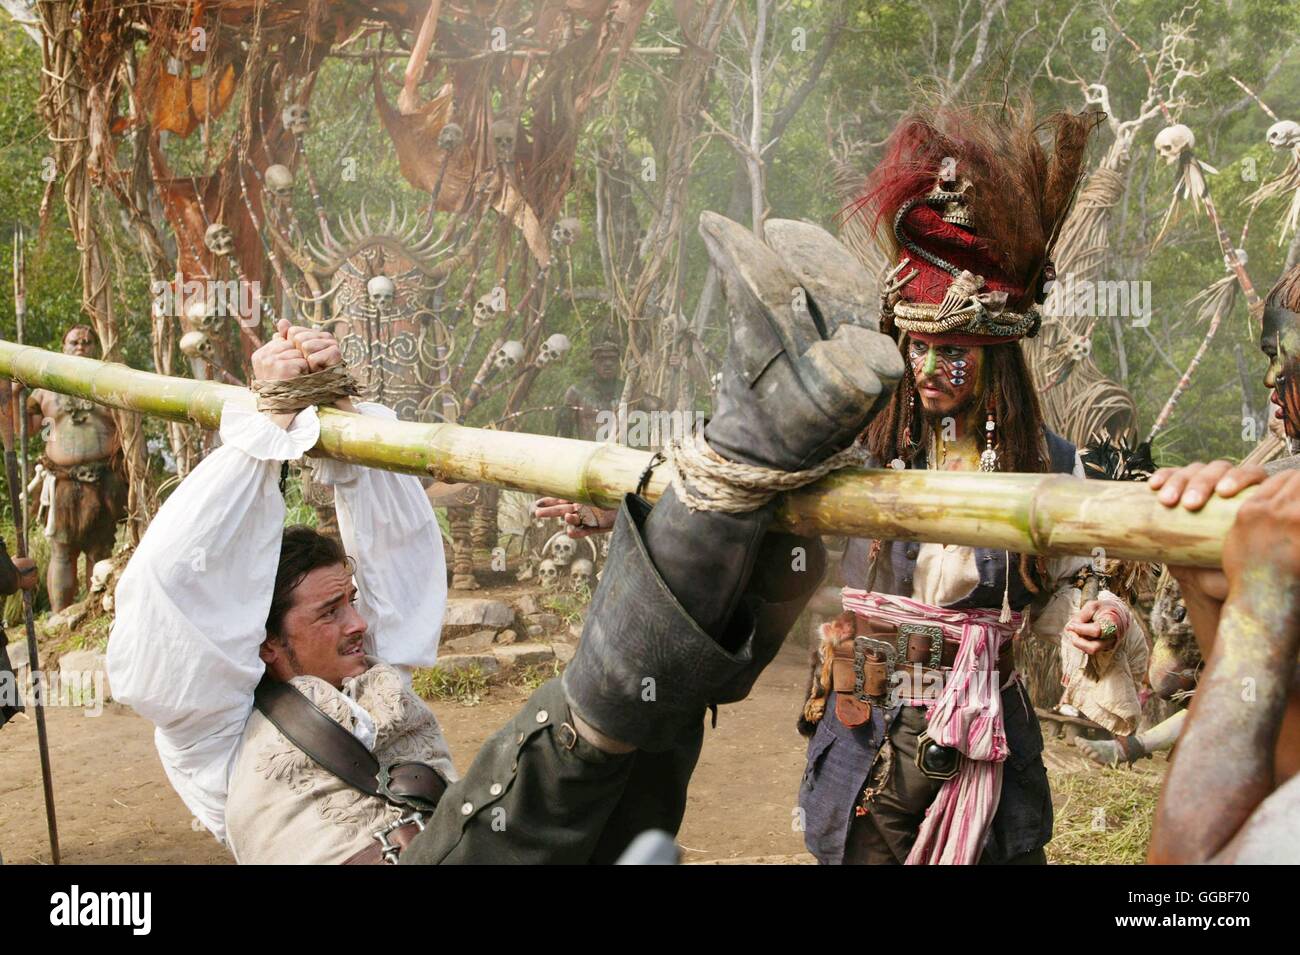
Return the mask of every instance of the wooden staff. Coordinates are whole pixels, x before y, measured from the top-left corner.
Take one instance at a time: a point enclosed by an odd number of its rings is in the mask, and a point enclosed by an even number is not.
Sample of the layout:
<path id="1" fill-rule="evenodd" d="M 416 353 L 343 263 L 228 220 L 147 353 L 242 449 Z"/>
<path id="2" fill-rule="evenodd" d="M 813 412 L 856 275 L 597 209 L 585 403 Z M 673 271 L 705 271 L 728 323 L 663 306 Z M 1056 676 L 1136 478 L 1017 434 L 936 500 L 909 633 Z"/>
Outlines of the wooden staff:
<path id="1" fill-rule="evenodd" d="M 844 469 L 784 497 L 778 506 L 777 525 L 796 532 L 959 544 L 1042 555 L 1090 555 L 1198 566 L 1219 566 L 1222 543 L 1241 499 L 1213 499 L 1198 513 L 1162 507 L 1149 487 L 1128 482 L 1087 481 L 1060 474 L 1018 474 Z M 320 411 L 321 435 L 311 454 L 383 469 L 429 476 L 441 481 L 485 483 L 611 508 L 637 487 L 653 455 L 624 446 L 531 434 L 478 429 L 452 424 L 391 421 L 326 409 Z M 166 377 L 92 359 L 49 352 L 0 340 L 0 372 L 36 387 L 86 398 L 105 405 L 216 429 L 226 401 L 253 407 L 254 397 L 248 390 L 216 382 Z M 659 464 L 645 483 L 646 497 L 656 499 L 669 484 L 668 467 Z"/>

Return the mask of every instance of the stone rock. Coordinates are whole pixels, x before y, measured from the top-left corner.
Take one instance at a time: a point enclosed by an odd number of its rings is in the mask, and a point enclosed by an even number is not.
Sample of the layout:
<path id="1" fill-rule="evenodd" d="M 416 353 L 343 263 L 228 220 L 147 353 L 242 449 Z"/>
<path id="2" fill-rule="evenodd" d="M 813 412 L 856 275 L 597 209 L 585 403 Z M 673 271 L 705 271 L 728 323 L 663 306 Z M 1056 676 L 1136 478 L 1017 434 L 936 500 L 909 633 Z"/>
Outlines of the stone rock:
<path id="1" fill-rule="evenodd" d="M 453 598 L 448 600 L 444 623 L 443 634 L 444 638 L 468 637 L 477 631 L 485 629 L 499 630 L 510 626 L 514 620 L 514 609 L 503 601 L 486 598 Z"/>
<path id="2" fill-rule="evenodd" d="M 25 638 L 21 640 L 10 639 L 6 649 L 9 659 L 15 673 L 28 665 L 29 655 Z"/>
<path id="3" fill-rule="evenodd" d="M 519 643 L 514 645 L 498 647 L 494 650 L 495 656 L 503 667 L 510 668 L 535 665 L 547 662 L 555 658 L 552 648 L 544 644 L 536 643 Z"/>
<path id="4" fill-rule="evenodd" d="M 66 697 L 69 691 L 80 689 L 84 692 L 93 692 L 95 700 L 106 701 L 112 698 L 111 689 L 108 684 L 106 670 L 106 656 L 103 652 L 91 650 L 79 650 L 63 654 L 59 660 L 60 679 L 64 689 L 60 693 L 60 697 Z"/>
<path id="5" fill-rule="evenodd" d="M 516 600 L 516 606 L 520 614 L 527 615 L 537 613 L 541 609 L 535 596 L 533 595 L 524 595 Z"/>
<path id="6" fill-rule="evenodd" d="M 540 637 L 545 633 L 544 628 L 536 624 L 528 624 L 526 633 L 530 637 Z"/>
<path id="7" fill-rule="evenodd" d="M 576 653 L 576 646 L 566 643 L 554 643 L 551 648 L 556 659 L 562 664 L 566 665 L 572 660 Z"/>
<path id="8" fill-rule="evenodd" d="M 463 669 L 468 669 L 477 665 L 483 673 L 490 676 L 498 672 L 502 666 L 493 654 L 449 654 L 444 656 L 440 656 L 437 662 L 437 667 L 449 673 L 453 673 Z"/>
<path id="9" fill-rule="evenodd" d="M 443 645 L 450 653 L 465 654 L 471 654 L 480 653 L 486 650 L 491 646 L 497 631 L 491 629 L 477 630 L 468 636 L 460 637 L 444 641 Z"/>
<path id="10" fill-rule="evenodd" d="M 513 629 L 507 629 L 496 635 L 495 642 L 499 645 L 509 645 L 513 644 L 517 641 L 518 637 L 517 631 Z"/>
<path id="11" fill-rule="evenodd" d="M 559 628 L 563 622 L 562 618 L 558 614 L 543 612 L 528 615 L 526 619 L 530 624 L 534 624 L 543 628 L 543 630 L 554 630 Z"/>

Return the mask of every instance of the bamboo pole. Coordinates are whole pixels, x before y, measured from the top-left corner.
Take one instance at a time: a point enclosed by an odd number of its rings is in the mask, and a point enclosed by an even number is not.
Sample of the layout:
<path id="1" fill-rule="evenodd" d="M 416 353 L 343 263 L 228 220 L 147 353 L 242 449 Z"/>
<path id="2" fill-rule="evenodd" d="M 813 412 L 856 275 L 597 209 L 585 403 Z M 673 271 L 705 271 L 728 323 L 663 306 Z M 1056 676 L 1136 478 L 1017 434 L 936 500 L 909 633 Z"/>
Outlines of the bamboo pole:
<path id="1" fill-rule="evenodd" d="M 1149 489 L 1135 483 L 1090 481 L 1059 475 L 845 469 L 784 498 L 778 509 L 778 525 L 797 532 L 961 544 L 1027 553 L 1153 560 L 1194 566 L 1218 566 L 1223 538 L 1235 515 L 1237 502 L 1212 499 L 1200 514 L 1163 508 Z M 634 487 L 652 455 L 625 446 L 437 423 L 398 422 L 321 409 L 321 438 L 310 454 L 447 481 L 480 482 L 612 507 Z M 109 406 L 214 429 L 219 426 L 222 406 L 229 400 L 251 406 L 254 398 L 248 390 L 220 383 L 168 377 L 0 340 L 0 374 L 32 386 L 90 399 Z M 655 500 L 669 484 L 668 468 L 659 465 L 648 482 L 646 496 Z"/>

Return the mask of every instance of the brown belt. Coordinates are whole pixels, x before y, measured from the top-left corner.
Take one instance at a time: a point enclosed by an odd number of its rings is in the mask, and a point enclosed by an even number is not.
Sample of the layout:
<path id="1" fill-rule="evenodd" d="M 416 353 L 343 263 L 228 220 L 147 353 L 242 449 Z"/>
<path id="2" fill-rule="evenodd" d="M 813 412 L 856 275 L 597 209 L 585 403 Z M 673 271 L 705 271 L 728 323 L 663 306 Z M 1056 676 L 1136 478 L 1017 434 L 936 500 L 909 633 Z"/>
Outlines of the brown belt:
<path id="1" fill-rule="evenodd" d="M 401 852 L 405 850 L 419 833 L 425 828 L 423 820 L 418 813 L 398 820 L 393 824 L 372 834 L 372 842 L 344 861 L 342 865 L 365 865 L 396 864 Z"/>
<path id="2" fill-rule="evenodd" d="M 946 636 L 941 627 L 918 624 L 896 625 L 856 615 L 855 632 L 839 641 L 834 647 L 832 663 L 832 687 L 836 693 L 836 715 L 845 726 L 860 726 L 869 720 L 872 706 L 887 705 L 894 673 L 909 668 L 913 692 L 905 695 L 911 699 L 936 699 L 944 683 L 932 675 L 950 672 L 961 642 Z M 1009 639 L 1000 646 L 997 663 L 999 688 L 1014 671 L 1013 644 Z"/>

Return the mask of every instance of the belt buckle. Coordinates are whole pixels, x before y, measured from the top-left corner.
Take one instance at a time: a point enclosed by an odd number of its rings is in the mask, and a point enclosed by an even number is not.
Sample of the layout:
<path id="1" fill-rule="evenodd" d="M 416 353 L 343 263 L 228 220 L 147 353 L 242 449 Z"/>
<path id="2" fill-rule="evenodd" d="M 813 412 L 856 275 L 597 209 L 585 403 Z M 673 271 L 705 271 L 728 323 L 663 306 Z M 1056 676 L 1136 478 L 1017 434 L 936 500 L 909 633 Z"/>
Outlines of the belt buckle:
<path id="1" fill-rule="evenodd" d="M 423 815 L 417 811 L 400 818 L 373 833 L 372 837 L 379 843 L 384 864 L 396 864 L 401 851 L 401 847 L 391 842 L 388 838 L 390 834 L 408 824 L 414 823 L 421 832 L 425 829 Z"/>
<path id="2" fill-rule="evenodd" d="M 861 702 L 881 704 L 887 696 L 887 692 L 877 697 L 871 697 L 865 693 L 865 668 L 867 650 L 871 650 L 884 656 L 887 682 L 892 679 L 896 663 L 896 648 L 887 641 L 859 635 L 854 637 L 854 652 L 855 698 Z"/>
<path id="3" fill-rule="evenodd" d="M 942 627 L 932 625 L 910 624 L 899 624 L 897 635 L 897 650 L 899 658 L 904 661 L 908 661 L 910 637 L 915 634 L 927 637 L 929 644 L 928 650 L 929 654 L 926 666 L 931 669 L 939 669 L 941 665 L 943 644 L 943 631 Z"/>

